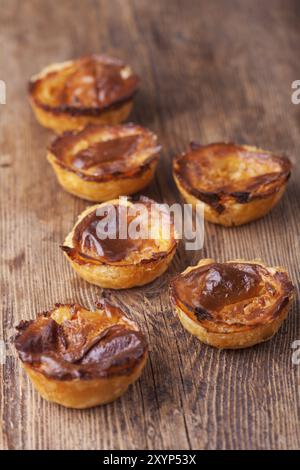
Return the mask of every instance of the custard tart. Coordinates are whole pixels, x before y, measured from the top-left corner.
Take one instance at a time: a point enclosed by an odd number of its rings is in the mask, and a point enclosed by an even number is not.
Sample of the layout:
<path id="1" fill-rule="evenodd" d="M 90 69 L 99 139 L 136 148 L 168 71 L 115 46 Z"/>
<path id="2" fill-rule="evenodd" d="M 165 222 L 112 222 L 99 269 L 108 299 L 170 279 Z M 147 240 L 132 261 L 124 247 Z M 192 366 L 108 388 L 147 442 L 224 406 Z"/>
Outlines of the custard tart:
<path id="1" fill-rule="evenodd" d="M 294 288 L 285 269 L 281 267 L 268 267 L 259 261 L 235 260 L 220 264 L 212 259 L 203 259 L 196 266 L 187 268 L 184 272 L 178 275 L 171 281 L 170 290 L 171 302 L 183 326 L 192 334 L 205 343 L 218 348 L 233 349 L 249 347 L 269 339 L 275 334 L 288 314 L 294 296 Z"/>
<path id="2" fill-rule="evenodd" d="M 63 188 L 72 194 L 88 200 L 100 202 L 109 200 L 122 195 L 129 195 L 139 191 L 149 184 L 154 174 L 159 157 L 160 148 L 157 144 L 157 137 L 150 131 L 140 126 L 132 124 L 125 124 L 116 126 L 101 126 L 91 125 L 78 132 L 68 132 L 56 138 L 49 148 L 48 159 L 54 170 L 59 181 Z"/>
<path id="3" fill-rule="evenodd" d="M 86 281 L 104 288 L 120 289 L 143 285 L 149 283 L 166 271 L 175 253 L 177 245 L 177 239 L 171 214 L 165 207 L 145 197 L 141 197 L 135 202 L 122 198 L 89 207 L 80 215 L 76 224 L 67 237 L 62 247 L 64 253 L 74 270 Z M 169 224 L 169 230 L 165 229 Z"/>
<path id="4" fill-rule="evenodd" d="M 176 184 L 185 201 L 195 206 L 199 204 L 204 204 L 204 216 L 208 221 L 226 226 L 241 225 L 262 217 L 274 207 L 283 195 L 291 170 L 291 161 L 286 157 L 277 155 L 271 152 L 254 147 L 243 145 L 236 145 L 232 143 L 217 143 L 204 146 L 192 142 L 189 151 L 175 158 L 173 162 L 173 173 Z"/>
<path id="5" fill-rule="evenodd" d="M 97 310 L 90 311 L 77 304 L 57 305 L 50 311 L 39 314 L 36 320 L 22 321 L 17 327 L 18 333 L 15 338 L 14 343 L 23 366 L 34 386 L 45 399 L 72 408 L 87 408 L 110 402 L 122 395 L 127 389 L 140 375 L 147 360 L 148 350 L 147 342 L 144 335 L 139 331 L 136 325 L 126 317 L 121 309 L 111 304 L 107 300 L 103 300 L 97 304 Z"/>
<path id="6" fill-rule="evenodd" d="M 45 68 L 38 74 L 32 77 L 29 83 L 29 96 L 31 105 L 38 121 L 44 126 L 51 129 L 57 133 L 61 133 L 68 130 L 76 130 L 84 128 L 88 124 L 106 124 L 110 125 L 117 124 L 126 120 L 132 108 L 134 94 L 137 90 L 139 79 L 132 71 L 130 67 L 117 59 L 102 55 L 91 55 L 74 60 L 53 64 Z"/>

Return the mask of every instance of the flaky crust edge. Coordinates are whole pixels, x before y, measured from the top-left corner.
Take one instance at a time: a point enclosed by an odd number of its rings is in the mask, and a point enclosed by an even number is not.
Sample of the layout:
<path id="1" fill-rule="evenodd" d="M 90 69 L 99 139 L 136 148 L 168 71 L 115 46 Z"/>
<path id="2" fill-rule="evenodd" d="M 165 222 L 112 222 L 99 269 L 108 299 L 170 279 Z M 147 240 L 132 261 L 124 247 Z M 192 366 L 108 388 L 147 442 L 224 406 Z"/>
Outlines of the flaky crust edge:
<path id="1" fill-rule="evenodd" d="M 232 200 L 226 204 L 226 207 L 223 213 L 219 214 L 208 204 L 198 199 L 193 195 L 186 191 L 174 173 L 173 174 L 174 180 L 181 195 L 186 202 L 196 208 L 197 204 L 203 205 L 204 211 L 204 218 L 209 222 L 227 227 L 243 225 L 263 217 L 275 207 L 282 197 L 286 189 L 287 183 L 282 186 L 279 191 L 265 198 L 255 199 L 242 204 Z"/>
<path id="2" fill-rule="evenodd" d="M 81 130 L 89 124 L 110 125 L 115 125 L 126 121 L 131 111 L 133 104 L 133 100 L 130 100 L 110 109 L 104 110 L 100 116 L 73 116 L 65 112 L 54 113 L 39 106 L 37 102 L 30 98 L 30 103 L 37 120 L 41 125 L 53 131 L 57 134 L 61 134 L 64 132 L 74 130 Z"/>
<path id="3" fill-rule="evenodd" d="M 23 368 L 27 373 L 34 386 L 44 399 L 54 402 L 69 408 L 83 409 L 93 407 L 111 402 L 118 398 L 125 393 L 130 384 L 136 381 L 141 374 L 147 360 L 148 352 L 146 352 L 142 360 L 129 375 L 120 376 L 87 380 L 80 379 L 66 380 L 62 381 L 47 377 L 40 372 L 34 369 L 28 364 L 22 363 Z"/>

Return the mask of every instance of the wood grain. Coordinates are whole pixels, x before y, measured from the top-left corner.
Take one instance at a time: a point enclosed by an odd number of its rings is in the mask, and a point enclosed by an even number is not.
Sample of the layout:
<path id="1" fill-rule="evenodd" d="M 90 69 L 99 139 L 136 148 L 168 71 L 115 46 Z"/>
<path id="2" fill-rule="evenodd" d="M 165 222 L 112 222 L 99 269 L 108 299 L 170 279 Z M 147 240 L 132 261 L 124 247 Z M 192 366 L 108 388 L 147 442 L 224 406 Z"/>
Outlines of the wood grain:
<path id="1" fill-rule="evenodd" d="M 299 305 L 297 300 L 287 322 L 272 341 L 244 351 L 225 352 L 206 347 L 184 331 L 171 311 L 167 293 L 170 276 L 201 257 L 214 257 L 219 260 L 259 257 L 268 263 L 286 266 L 298 290 L 300 257 L 299 219 L 300 197 L 299 181 L 300 107 L 291 103 L 291 82 L 300 78 L 300 66 L 297 53 L 300 41 L 300 9 L 297 0 L 214 1 L 80 0 L 41 1 L 1 0 L 0 17 L 0 78 L 7 83 L 7 105 L 0 105 L 0 167 L 1 315 L 0 338 L 7 344 L 8 354 L 5 365 L 0 367 L 0 402 L 1 422 L 0 447 L 6 449 L 271 449 L 296 449 L 300 446 L 299 366 L 293 365 L 291 343 L 300 338 Z M 67 194 L 59 186 L 45 158 L 45 148 L 53 136 L 37 124 L 27 104 L 26 84 L 29 77 L 47 64 L 97 51 L 118 56 L 131 63 L 142 78 L 142 88 L 137 98 L 131 119 L 148 127 L 157 133 L 163 146 L 163 153 L 156 179 L 144 193 L 160 201 L 178 202 L 179 196 L 171 177 L 170 160 L 177 152 L 184 150 L 191 139 L 205 143 L 230 140 L 257 145 L 288 154 L 295 165 L 287 193 L 279 206 L 263 219 L 243 227 L 228 229 L 207 224 L 204 249 L 196 253 L 180 250 L 167 274 L 149 286 L 109 294 L 140 324 L 150 341 L 150 358 L 142 378 L 119 400 L 112 404 L 87 411 L 67 410 L 42 400 L 29 384 L 9 344 L 14 325 L 22 319 L 28 319 L 57 302 L 77 301 L 90 308 L 101 295 L 101 290 L 82 281 L 73 273 L 62 256 L 59 246 L 86 203 Z"/>

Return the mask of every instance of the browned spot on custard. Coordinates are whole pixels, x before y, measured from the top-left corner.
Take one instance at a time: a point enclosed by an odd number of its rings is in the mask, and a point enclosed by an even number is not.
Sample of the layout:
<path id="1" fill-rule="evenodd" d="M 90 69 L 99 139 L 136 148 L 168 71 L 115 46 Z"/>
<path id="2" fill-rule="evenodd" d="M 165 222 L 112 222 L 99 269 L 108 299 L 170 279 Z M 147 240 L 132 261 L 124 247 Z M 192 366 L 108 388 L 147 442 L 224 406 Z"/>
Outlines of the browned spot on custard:
<path id="1" fill-rule="evenodd" d="M 75 69 L 68 77 L 60 93 L 60 103 L 68 106 L 77 107 L 86 107 L 105 108 L 112 103 L 120 101 L 132 95 L 136 89 L 137 83 L 137 77 L 131 74 L 128 78 L 124 79 L 121 74 L 124 65 L 116 62 L 105 62 L 100 60 L 97 56 L 93 56 L 77 61 Z"/>
<path id="2" fill-rule="evenodd" d="M 139 138 L 139 135 L 130 135 L 122 137 L 95 143 L 75 154 L 72 158 L 72 166 L 77 169 L 86 170 L 92 170 L 93 174 L 97 176 L 107 172 L 117 172 L 126 171 L 130 165 L 128 165 L 128 156 L 135 152 Z"/>
<path id="3" fill-rule="evenodd" d="M 186 191 L 215 209 L 219 214 L 225 210 L 226 203 L 230 198 L 241 204 L 247 203 L 253 199 L 267 197 L 278 191 L 290 176 L 291 164 L 288 158 L 258 149 L 227 143 L 220 143 L 203 146 L 193 143 L 189 151 L 174 160 L 174 173 Z"/>
<path id="4" fill-rule="evenodd" d="M 192 313 L 200 321 L 222 322 L 222 323 L 252 326 L 269 320 L 277 316 L 285 305 L 293 291 L 293 287 L 286 274 L 281 271 L 280 276 L 272 276 L 267 269 L 257 264 L 235 263 L 212 263 L 197 268 L 178 276 L 172 281 L 171 288 L 173 297 L 179 306 Z"/>
<path id="5" fill-rule="evenodd" d="M 111 320 L 105 320 L 96 312 L 88 312 L 88 316 L 81 312 L 83 308 L 77 305 L 60 306 L 61 308 L 70 308 L 71 314 L 70 319 L 58 323 L 51 317 L 52 311 L 42 314 L 35 320 L 27 322 L 21 322 L 17 328 L 19 332 L 15 339 L 15 346 L 22 361 L 41 371 L 44 375 L 60 380 L 69 380 L 78 378 L 90 379 L 121 374 L 130 374 L 143 358 L 147 350 L 147 343 L 144 335 L 140 332 L 131 328 L 129 324 L 119 322 L 122 314 L 117 307 L 106 306 L 110 311 L 113 307 Z"/>

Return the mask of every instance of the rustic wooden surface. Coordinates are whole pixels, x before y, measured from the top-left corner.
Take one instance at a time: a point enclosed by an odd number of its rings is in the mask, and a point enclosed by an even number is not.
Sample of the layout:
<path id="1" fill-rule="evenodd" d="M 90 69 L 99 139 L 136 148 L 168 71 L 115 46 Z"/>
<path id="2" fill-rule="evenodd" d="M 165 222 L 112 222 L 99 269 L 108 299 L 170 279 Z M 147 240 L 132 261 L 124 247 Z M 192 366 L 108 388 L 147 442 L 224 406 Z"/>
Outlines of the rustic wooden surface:
<path id="1" fill-rule="evenodd" d="M 202 257 L 214 257 L 219 260 L 260 257 L 268 263 L 285 265 L 297 287 L 299 276 L 299 213 L 300 195 L 299 182 L 300 106 L 291 104 L 291 82 L 300 78 L 299 50 L 300 38 L 300 5 L 298 1 L 274 0 L 225 1 L 125 0 L 81 1 L 77 0 L 43 1 L 0 0 L 0 78 L 7 83 L 7 104 L 0 106 L 1 274 L 1 316 L 0 337 L 7 343 L 8 353 L 5 365 L 0 367 L 1 448 L 18 449 L 190 449 L 295 449 L 300 445 L 299 411 L 299 366 L 293 365 L 291 343 L 300 337 L 299 306 L 297 301 L 288 319 L 273 341 L 244 351 L 228 352 L 214 350 L 202 344 L 185 332 L 170 310 L 167 291 L 170 276 Z M 111 292 L 112 299 L 124 307 L 149 337 L 150 357 L 143 376 L 123 397 L 113 404 L 86 411 L 67 410 L 42 400 L 32 388 L 8 344 L 15 324 L 58 302 L 77 301 L 90 308 L 101 295 L 101 290 L 82 281 L 71 271 L 58 247 L 87 203 L 67 194 L 59 186 L 45 158 L 45 148 L 53 135 L 36 124 L 26 99 L 26 84 L 29 77 L 49 63 L 75 57 L 96 51 L 118 56 L 130 62 L 143 79 L 131 119 L 150 128 L 158 134 L 163 147 L 162 158 L 155 182 L 144 193 L 162 201 L 174 202 L 179 199 L 170 171 L 170 158 L 185 148 L 191 139 L 205 143 L 228 140 L 252 144 L 287 153 L 296 165 L 285 197 L 276 209 L 262 220 L 240 228 L 227 229 L 207 224 L 205 246 L 199 253 L 188 253 L 180 249 L 168 273 L 152 285 L 121 292 Z"/>

